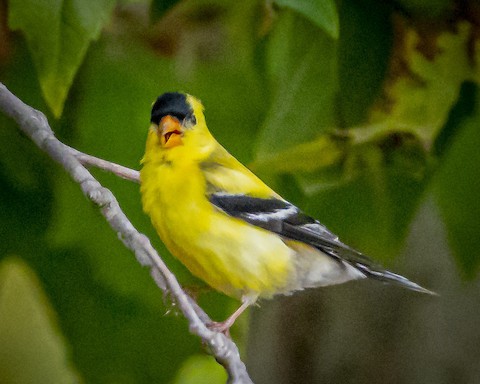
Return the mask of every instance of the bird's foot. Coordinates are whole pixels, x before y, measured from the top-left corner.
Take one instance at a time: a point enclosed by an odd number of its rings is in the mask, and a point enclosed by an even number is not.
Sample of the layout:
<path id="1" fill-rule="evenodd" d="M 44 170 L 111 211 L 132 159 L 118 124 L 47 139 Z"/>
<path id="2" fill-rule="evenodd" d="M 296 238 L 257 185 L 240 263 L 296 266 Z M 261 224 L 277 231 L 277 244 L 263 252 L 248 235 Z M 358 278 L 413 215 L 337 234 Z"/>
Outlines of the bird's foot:
<path id="1" fill-rule="evenodd" d="M 231 338 L 230 335 L 230 327 L 233 325 L 234 321 L 230 321 L 230 318 L 222 322 L 217 322 L 213 321 L 206 324 L 207 328 L 211 330 L 212 331 L 222 333 L 229 338 Z"/>
<path id="2" fill-rule="evenodd" d="M 213 321 L 206 324 L 209 329 L 213 331 L 219 332 L 224 334 L 225 336 L 230 337 L 230 333 L 229 330 L 239 316 L 256 300 L 256 296 L 253 300 L 248 297 L 243 297 L 241 306 L 229 317 L 225 321 L 221 322 L 215 322 Z"/>

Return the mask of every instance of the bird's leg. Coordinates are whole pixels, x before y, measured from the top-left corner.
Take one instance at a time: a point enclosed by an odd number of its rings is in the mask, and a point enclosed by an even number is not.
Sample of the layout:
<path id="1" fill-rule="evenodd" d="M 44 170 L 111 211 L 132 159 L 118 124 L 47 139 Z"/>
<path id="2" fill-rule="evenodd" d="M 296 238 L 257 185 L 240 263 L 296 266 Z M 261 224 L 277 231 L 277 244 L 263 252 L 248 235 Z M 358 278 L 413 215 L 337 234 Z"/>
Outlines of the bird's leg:
<path id="1" fill-rule="evenodd" d="M 245 295 L 242 299 L 242 303 L 240 307 L 228 317 L 225 321 L 221 322 L 211 322 L 207 324 L 208 328 L 214 331 L 223 333 L 230 338 L 229 331 L 230 327 L 231 327 L 239 316 L 252 304 L 256 301 L 256 297 L 254 298 Z"/>

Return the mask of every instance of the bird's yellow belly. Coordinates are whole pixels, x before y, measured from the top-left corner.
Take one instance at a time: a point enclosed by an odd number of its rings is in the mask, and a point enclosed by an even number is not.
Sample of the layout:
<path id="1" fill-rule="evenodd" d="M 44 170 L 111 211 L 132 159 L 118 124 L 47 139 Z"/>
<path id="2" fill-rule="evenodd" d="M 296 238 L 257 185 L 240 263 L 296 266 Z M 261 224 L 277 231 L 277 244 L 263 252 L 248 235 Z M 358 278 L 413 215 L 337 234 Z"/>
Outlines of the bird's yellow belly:
<path id="1" fill-rule="evenodd" d="M 234 297 L 240 297 L 245 295 L 269 297 L 286 286 L 293 270 L 293 252 L 278 236 L 267 231 L 226 215 L 215 208 L 205 197 L 203 186 L 190 182 L 182 183 L 181 189 L 176 187 L 168 169 L 163 169 L 162 173 L 156 177 L 142 178 L 142 191 L 144 209 L 152 217 L 152 222 L 166 246 L 191 272 L 214 288 Z M 175 206 L 164 210 L 166 204 L 173 202 Z M 162 180 L 162 184 L 150 183 L 150 180 Z M 145 166 L 141 173 L 149 172 L 149 167 Z M 192 181 L 200 178 L 191 177 Z M 145 184 L 143 180 L 149 180 Z"/>
<path id="2" fill-rule="evenodd" d="M 188 257 L 184 262 L 190 270 L 215 288 L 233 296 L 251 295 L 270 296 L 286 285 L 292 263 L 292 252 L 283 242 L 280 238 L 265 231 L 251 226 L 239 220 L 228 217 L 219 212 L 213 214 L 210 225 L 205 232 L 198 234 L 191 249 L 196 249 L 195 253 Z"/>

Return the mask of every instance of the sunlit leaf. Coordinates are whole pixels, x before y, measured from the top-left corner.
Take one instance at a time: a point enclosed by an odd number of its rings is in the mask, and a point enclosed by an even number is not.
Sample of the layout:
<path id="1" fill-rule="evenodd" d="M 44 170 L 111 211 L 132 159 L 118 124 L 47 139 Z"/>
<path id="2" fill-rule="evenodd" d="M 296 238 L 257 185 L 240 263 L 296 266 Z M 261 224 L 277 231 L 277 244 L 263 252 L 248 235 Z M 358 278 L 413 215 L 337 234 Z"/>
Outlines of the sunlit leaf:
<path id="1" fill-rule="evenodd" d="M 309 172 L 314 172 L 338 163 L 343 155 L 345 144 L 340 140 L 336 140 L 325 135 L 310 142 L 300 144 L 271 155 L 265 154 L 250 165 L 253 170 L 264 170 L 269 172 L 278 173 Z"/>
<path id="2" fill-rule="evenodd" d="M 434 39 L 420 35 L 415 29 L 407 25 L 400 24 L 403 31 L 402 41 L 397 41 L 397 48 L 394 55 L 383 96 L 372 111 L 370 122 L 376 130 L 380 125 L 385 132 L 394 131 L 403 131 L 412 132 L 423 141 L 426 147 L 430 147 L 441 129 L 446 122 L 450 110 L 457 100 L 463 82 L 475 78 L 475 67 L 471 60 L 469 50 L 469 40 L 472 33 L 472 25 L 465 23 L 460 23 L 455 31 L 443 31 Z M 364 127 L 368 133 L 369 124 Z"/>
<path id="3" fill-rule="evenodd" d="M 38 383 L 40 377 L 42 382 L 55 383 L 78 383 L 80 378 L 70 362 L 70 356 L 64 340 L 58 329 L 52 310 L 33 271 L 23 262 L 17 258 L 4 259 L 0 265 L 0 346 L 0 382 L 7 384 L 30 384 Z"/>
<path id="4" fill-rule="evenodd" d="M 91 0 L 87 1 L 77 0 L 48 0 L 39 2 L 32 0 L 10 0 L 9 5 L 9 24 L 11 29 L 23 31 L 37 70 L 40 84 L 46 101 L 56 117 L 61 115 L 67 95 L 76 73 L 83 60 L 90 43 L 98 37 L 102 27 L 107 22 L 116 0 Z"/>
<path id="5" fill-rule="evenodd" d="M 332 39 L 337 39 L 339 34 L 339 21 L 335 0 L 274 0 L 274 3 L 281 7 L 289 8 L 300 14 L 304 17 L 308 19 L 320 28 L 322 28 Z"/>
<path id="6" fill-rule="evenodd" d="M 428 53 L 419 49 L 420 43 L 426 44 L 412 27 L 405 27 L 402 46 L 394 54 L 395 60 L 402 62 L 409 69 L 399 72 L 396 65 L 392 64 L 388 75 L 390 79 L 385 84 L 384 95 L 380 98 L 372 109 L 370 117 L 366 123 L 342 131 L 342 135 L 354 145 L 363 145 L 369 142 L 373 144 L 392 134 L 401 133 L 412 134 L 420 140 L 426 148 L 430 148 L 437 135 L 446 122 L 450 111 L 458 98 L 461 86 L 464 81 L 477 79 L 478 73 L 469 57 L 468 39 L 471 33 L 471 26 L 467 24 L 459 24 L 457 32 L 443 32 L 428 49 Z M 319 123 L 315 124 L 315 113 L 319 109 L 309 103 L 304 107 L 294 104 L 293 92 L 287 92 L 287 86 L 280 94 L 283 100 L 277 103 L 280 107 L 270 115 L 264 134 L 260 139 L 265 141 L 263 158 L 272 157 L 276 148 L 290 146 L 289 153 L 301 151 L 304 146 L 301 142 L 312 129 L 307 125 L 314 126 L 320 134 Z M 300 155 L 296 159 L 289 158 L 289 171 L 305 169 L 305 163 Z M 289 120 L 283 117 L 300 112 L 301 116 L 294 120 L 304 123 L 296 125 L 293 119 Z M 319 146 L 322 151 L 317 157 L 325 156 L 330 159 L 334 154 L 328 154 L 329 149 Z M 302 85 L 301 91 L 309 92 L 310 87 Z M 282 111 L 281 107 L 288 109 L 294 112 Z M 324 77 L 318 77 L 316 81 L 323 81 Z M 335 153 L 337 147 L 333 146 L 331 150 Z M 333 126 L 326 128 L 333 132 Z M 293 91 L 295 83 L 290 84 Z M 322 92 L 328 92 L 322 86 Z M 324 114 L 329 114 L 323 109 Z"/>

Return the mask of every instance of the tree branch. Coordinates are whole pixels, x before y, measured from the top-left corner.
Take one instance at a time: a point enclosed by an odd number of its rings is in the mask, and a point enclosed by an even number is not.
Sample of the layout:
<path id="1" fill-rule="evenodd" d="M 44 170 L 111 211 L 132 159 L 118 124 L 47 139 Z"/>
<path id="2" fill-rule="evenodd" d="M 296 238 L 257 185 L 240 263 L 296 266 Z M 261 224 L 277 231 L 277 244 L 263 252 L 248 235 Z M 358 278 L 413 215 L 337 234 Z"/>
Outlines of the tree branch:
<path id="1" fill-rule="evenodd" d="M 134 170 L 112 162 L 89 155 L 79 151 L 71 147 L 69 147 L 72 153 L 82 165 L 88 167 L 92 166 L 112 173 L 124 179 L 138 183 L 140 183 L 140 178 L 139 171 Z"/>
<path id="2" fill-rule="evenodd" d="M 155 250 L 146 236 L 138 232 L 123 212 L 111 191 L 101 185 L 84 166 L 94 166 L 114 173 L 128 180 L 139 182 L 139 172 L 127 168 L 80 152 L 60 142 L 55 136 L 44 114 L 25 104 L 8 90 L 4 84 L 0 83 L 0 110 L 15 121 L 23 132 L 34 141 L 37 146 L 47 153 L 50 157 L 63 166 L 75 182 L 79 184 L 85 196 L 99 207 L 101 212 L 111 227 L 118 235 L 127 248 L 133 251 L 139 263 L 143 266 L 148 266 L 155 282 L 164 292 L 170 294 L 189 323 L 189 329 L 191 333 L 200 337 L 220 364 L 225 368 L 229 376 L 228 383 L 253 383 L 248 375 L 245 365 L 240 358 L 238 349 L 234 342 L 224 335 L 210 330 L 206 327 L 205 322 L 209 320 L 208 315 L 184 292 L 176 279 Z"/>

